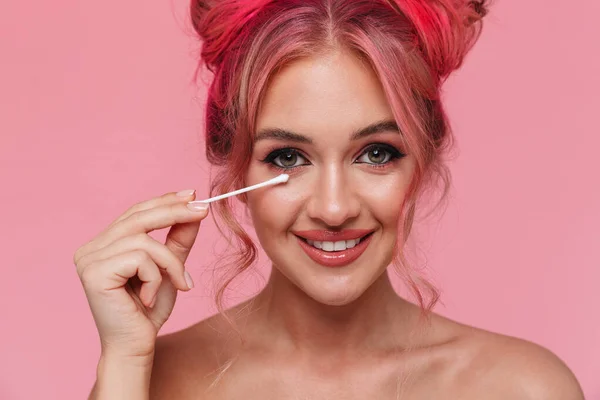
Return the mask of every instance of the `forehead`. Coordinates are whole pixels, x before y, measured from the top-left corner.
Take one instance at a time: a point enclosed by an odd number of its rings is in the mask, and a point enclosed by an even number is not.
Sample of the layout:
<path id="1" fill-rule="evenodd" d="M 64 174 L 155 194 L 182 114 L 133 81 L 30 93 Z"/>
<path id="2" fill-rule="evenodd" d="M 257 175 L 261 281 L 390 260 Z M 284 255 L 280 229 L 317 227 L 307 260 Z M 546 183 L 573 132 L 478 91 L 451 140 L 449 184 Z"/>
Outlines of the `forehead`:
<path id="1" fill-rule="evenodd" d="M 346 132 L 359 129 L 373 122 L 393 118 L 392 113 L 380 83 L 374 71 L 364 62 L 349 52 L 336 51 L 325 55 L 297 60 L 279 71 L 271 80 L 265 94 L 257 120 L 257 129 L 268 127 L 286 128 L 306 134 L 323 132 L 342 131 Z"/>

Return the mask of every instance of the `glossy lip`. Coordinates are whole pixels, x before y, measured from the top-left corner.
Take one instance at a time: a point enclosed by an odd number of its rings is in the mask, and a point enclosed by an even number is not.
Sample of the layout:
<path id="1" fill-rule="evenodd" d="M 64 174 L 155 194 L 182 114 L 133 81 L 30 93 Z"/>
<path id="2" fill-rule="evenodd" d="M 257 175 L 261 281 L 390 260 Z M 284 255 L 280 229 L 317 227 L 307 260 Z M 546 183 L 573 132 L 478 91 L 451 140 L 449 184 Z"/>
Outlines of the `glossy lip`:
<path id="1" fill-rule="evenodd" d="M 373 232 L 373 229 L 347 229 L 340 231 L 316 230 L 291 231 L 297 236 L 304 239 L 316 241 L 331 241 L 354 240 L 365 236 Z"/>
<path id="2" fill-rule="evenodd" d="M 355 247 L 341 251 L 327 252 L 309 245 L 303 238 L 297 236 L 297 239 L 301 247 L 312 260 L 321 265 L 328 267 L 343 267 L 353 262 L 361 256 L 368 246 L 373 235 L 369 235 L 360 241 Z M 340 240 L 350 240 L 355 238 L 358 236 L 354 236 L 347 239 L 337 239 Z M 329 235 L 329 241 L 333 241 Z M 316 232 L 324 232 L 322 231 L 313 231 Z M 373 231 L 368 231 L 366 232 L 370 233 Z"/>

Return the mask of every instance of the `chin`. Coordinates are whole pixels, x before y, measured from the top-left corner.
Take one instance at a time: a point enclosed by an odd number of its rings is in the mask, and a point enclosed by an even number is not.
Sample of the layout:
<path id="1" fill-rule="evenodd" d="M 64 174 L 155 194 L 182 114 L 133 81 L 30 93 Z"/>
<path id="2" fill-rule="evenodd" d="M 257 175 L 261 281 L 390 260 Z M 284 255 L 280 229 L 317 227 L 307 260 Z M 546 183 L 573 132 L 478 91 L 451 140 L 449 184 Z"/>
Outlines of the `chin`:
<path id="1" fill-rule="evenodd" d="M 334 278 L 330 278 L 328 282 L 323 282 L 311 283 L 309 287 L 299 287 L 305 294 L 321 304 L 332 306 L 342 306 L 350 304 L 362 296 L 368 288 L 367 283 L 361 284 L 348 282 L 346 277 L 338 277 Z"/>

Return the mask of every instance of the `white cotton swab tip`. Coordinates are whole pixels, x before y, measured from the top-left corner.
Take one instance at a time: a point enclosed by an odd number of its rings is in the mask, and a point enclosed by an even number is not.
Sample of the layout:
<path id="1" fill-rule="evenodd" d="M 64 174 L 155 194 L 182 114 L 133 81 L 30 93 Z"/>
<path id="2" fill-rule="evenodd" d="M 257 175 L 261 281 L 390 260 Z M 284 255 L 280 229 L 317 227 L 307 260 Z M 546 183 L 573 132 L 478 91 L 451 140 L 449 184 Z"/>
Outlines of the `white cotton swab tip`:
<path id="1" fill-rule="evenodd" d="M 272 184 L 285 183 L 289 180 L 289 175 L 287 174 L 282 174 L 272 179 Z M 271 181 L 266 181 L 269 182 Z"/>
<path id="2" fill-rule="evenodd" d="M 194 201 L 194 203 L 209 203 L 223 199 L 243 193 L 260 188 L 287 182 L 289 179 L 289 174 L 282 174 L 265 182 L 257 184 L 238 190 L 217 196 L 204 200 L 198 201 Z"/>

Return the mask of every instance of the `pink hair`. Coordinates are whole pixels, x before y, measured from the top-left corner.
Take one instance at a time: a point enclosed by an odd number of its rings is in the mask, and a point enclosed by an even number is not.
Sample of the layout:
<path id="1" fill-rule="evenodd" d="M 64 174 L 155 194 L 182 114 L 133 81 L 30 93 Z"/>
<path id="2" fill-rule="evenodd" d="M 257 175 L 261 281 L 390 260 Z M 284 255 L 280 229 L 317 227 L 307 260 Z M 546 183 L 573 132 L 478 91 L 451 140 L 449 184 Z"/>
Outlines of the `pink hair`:
<path id="1" fill-rule="evenodd" d="M 450 73 L 460 67 L 464 58 L 479 37 L 482 17 L 487 13 L 485 0 L 191 0 L 191 17 L 193 25 L 203 42 L 201 60 L 214 75 L 208 94 L 206 109 L 206 155 L 211 164 L 221 167 L 211 186 L 211 194 L 231 191 L 244 186 L 243 177 L 252 153 L 252 140 L 257 114 L 269 80 L 283 65 L 299 58 L 317 55 L 339 48 L 351 50 L 359 57 L 369 63 L 380 79 L 397 122 L 404 134 L 408 151 L 416 158 L 415 175 L 403 204 L 403 223 L 401 241 L 396 248 L 395 265 L 424 311 L 430 311 L 439 299 L 439 293 L 430 283 L 408 267 L 401 248 L 412 230 L 418 196 L 439 177 L 443 185 L 443 199 L 449 186 L 449 172 L 442 159 L 443 154 L 451 147 L 452 137 L 448 120 L 440 100 L 440 87 Z M 236 220 L 231 202 L 216 203 L 217 225 L 223 234 L 236 241 L 237 252 L 223 261 L 231 266 L 216 294 L 217 306 L 222 310 L 223 293 L 236 276 L 253 265 L 257 257 L 256 245 Z M 222 224 L 226 225 L 232 235 L 227 235 Z M 422 289 L 429 292 L 428 301 L 423 294 Z"/>

